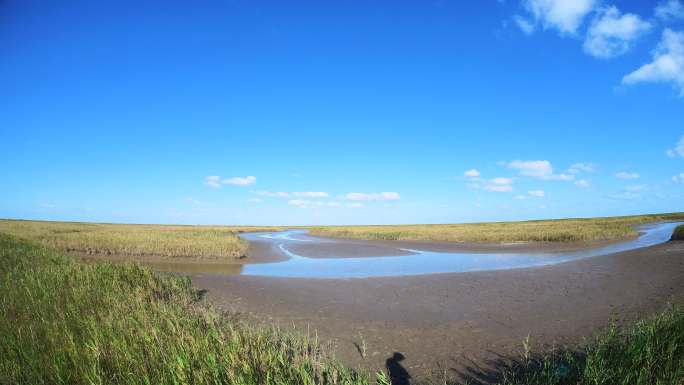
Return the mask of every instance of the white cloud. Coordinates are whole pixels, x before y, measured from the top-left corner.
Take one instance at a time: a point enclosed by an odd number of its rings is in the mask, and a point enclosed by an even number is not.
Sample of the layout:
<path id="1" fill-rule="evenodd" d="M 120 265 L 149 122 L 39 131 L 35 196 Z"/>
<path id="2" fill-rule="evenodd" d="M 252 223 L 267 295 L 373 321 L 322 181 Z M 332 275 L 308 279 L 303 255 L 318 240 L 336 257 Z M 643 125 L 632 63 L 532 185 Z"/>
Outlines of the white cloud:
<path id="1" fill-rule="evenodd" d="M 567 172 L 570 174 L 578 174 L 582 172 L 591 173 L 595 172 L 596 171 L 596 167 L 594 164 L 590 163 L 575 163 L 569 168 Z"/>
<path id="2" fill-rule="evenodd" d="M 575 185 L 580 188 L 586 188 L 590 187 L 590 181 L 585 179 L 581 179 L 574 182 Z"/>
<path id="3" fill-rule="evenodd" d="M 575 179 L 573 174 L 554 174 L 551 164 L 548 160 L 528 160 L 524 161 L 520 160 L 514 160 L 506 165 L 510 168 L 518 170 L 521 175 L 524 176 L 546 180 L 560 180 L 567 181 Z"/>
<path id="4" fill-rule="evenodd" d="M 287 204 L 301 208 L 310 208 L 333 207 L 339 207 L 342 205 L 338 202 L 325 202 L 321 201 L 301 200 L 289 200 Z"/>
<path id="5" fill-rule="evenodd" d="M 675 183 L 684 183 L 684 173 L 681 173 L 677 175 L 671 177 L 671 180 Z"/>
<path id="6" fill-rule="evenodd" d="M 528 195 L 535 197 L 543 197 L 545 196 L 545 192 L 542 190 L 530 190 L 529 192 L 528 190 Z"/>
<path id="7" fill-rule="evenodd" d="M 488 184 L 483 187 L 484 190 L 492 192 L 509 192 L 513 190 L 512 186 L 510 185 L 504 185 Z"/>
<path id="8" fill-rule="evenodd" d="M 660 19 L 664 21 L 668 21 L 676 19 L 680 19 L 684 18 L 684 7 L 680 1 L 676 0 L 670 0 L 665 2 L 661 2 L 655 9 L 655 16 Z"/>
<path id="9" fill-rule="evenodd" d="M 258 198 L 251 198 L 247 200 L 247 202 L 252 203 L 258 203 L 262 202 L 262 199 Z"/>
<path id="10" fill-rule="evenodd" d="M 234 177 L 222 180 L 220 176 L 206 176 L 205 179 L 205 185 L 214 188 L 220 188 L 224 184 L 228 184 L 240 186 L 247 186 L 256 183 L 256 177 L 252 176 L 242 177 Z"/>
<path id="11" fill-rule="evenodd" d="M 400 200 L 400 195 L 395 192 L 368 193 L 351 192 L 345 195 L 346 199 L 356 201 L 383 201 Z"/>
<path id="12" fill-rule="evenodd" d="M 206 185 L 213 188 L 219 188 L 221 187 L 220 180 L 220 176 L 207 176 L 205 179 L 205 185 Z"/>
<path id="13" fill-rule="evenodd" d="M 197 200 L 190 197 L 189 197 L 185 199 L 187 200 L 186 201 L 188 202 L 196 205 L 201 203 L 201 202 Z"/>
<path id="14" fill-rule="evenodd" d="M 521 175 L 531 177 L 544 179 L 552 177 L 553 172 L 552 166 L 549 161 L 545 160 L 529 160 L 527 161 L 515 160 L 507 164 L 509 168 L 520 170 L 519 171 Z"/>
<path id="15" fill-rule="evenodd" d="M 537 22 L 540 22 L 545 29 L 551 28 L 556 29 L 563 34 L 574 34 L 581 24 L 584 17 L 595 7 L 596 0 L 524 0 L 523 4 L 527 10 L 531 13 Z"/>
<path id="16" fill-rule="evenodd" d="M 343 204 L 339 202 L 322 201 L 306 200 L 294 199 L 288 201 L 288 204 L 300 208 L 304 208 L 308 209 L 315 208 L 340 208 L 342 207 L 355 209 L 358 208 L 362 208 L 365 206 L 359 202 L 355 202 Z"/>
<path id="17" fill-rule="evenodd" d="M 500 185 L 509 185 L 513 182 L 511 178 L 506 178 L 501 177 L 497 178 L 494 178 L 489 181 L 493 184 Z"/>
<path id="18" fill-rule="evenodd" d="M 674 158 L 678 156 L 684 158 L 684 134 L 677 143 L 674 148 L 670 149 L 669 148 L 666 152 L 669 157 Z"/>
<path id="19" fill-rule="evenodd" d="M 679 90 L 680 96 L 684 96 L 684 33 L 675 31 L 667 28 L 663 32 L 661 40 L 656 48 L 652 53 L 653 61 L 644 65 L 622 78 L 622 84 L 627 85 L 632 85 L 646 82 L 667 83 L 671 83 L 674 88 Z"/>
<path id="20" fill-rule="evenodd" d="M 520 29 L 525 35 L 530 35 L 535 31 L 535 27 L 534 23 L 529 20 L 518 15 L 513 16 L 513 20 Z"/>
<path id="21" fill-rule="evenodd" d="M 498 177 L 500 178 L 494 178 L 487 181 L 483 181 L 480 183 L 472 183 L 465 185 L 471 189 L 481 189 L 486 191 L 495 192 L 509 192 L 513 190 L 512 184 L 513 180 L 509 178 Z"/>
<path id="22" fill-rule="evenodd" d="M 476 169 L 470 169 L 464 173 L 465 176 L 469 178 L 477 178 L 481 176 L 481 173 Z"/>
<path id="23" fill-rule="evenodd" d="M 254 193 L 261 196 L 271 197 L 288 198 L 290 197 L 290 193 L 286 192 L 275 192 L 267 191 L 261 190 L 263 191 L 256 191 L 252 192 Z"/>
<path id="24" fill-rule="evenodd" d="M 571 174 L 554 174 L 549 178 L 547 179 L 555 180 L 566 181 L 570 181 L 574 180 L 575 176 Z"/>
<path id="25" fill-rule="evenodd" d="M 234 177 L 226 179 L 221 181 L 221 183 L 239 186 L 247 186 L 256 183 L 256 177 L 252 176 L 248 176 L 244 177 Z"/>
<path id="26" fill-rule="evenodd" d="M 617 173 L 616 172 L 615 176 L 620 179 L 638 179 L 640 176 L 641 175 L 637 173 L 633 173 L 622 171 Z"/>
<path id="27" fill-rule="evenodd" d="M 610 58 L 626 53 L 631 47 L 631 43 L 651 28 L 651 24 L 641 19 L 638 15 L 629 13 L 621 14 L 619 10 L 614 6 L 610 6 L 599 9 L 589 28 L 583 48 L 586 53 L 599 58 Z"/>
<path id="28" fill-rule="evenodd" d="M 528 198 L 524 195 L 518 195 L 514 197 L 514 199 L 523 200 L 527 199 Z"/>
<path id="29" fill-rule="evenodd" d="M 326 198 L 330 195 L 326 192 L 318 192 L 310 191 L 308 192 L 294 192 L 291 194 L 297 197 L 320 198 Z"/>

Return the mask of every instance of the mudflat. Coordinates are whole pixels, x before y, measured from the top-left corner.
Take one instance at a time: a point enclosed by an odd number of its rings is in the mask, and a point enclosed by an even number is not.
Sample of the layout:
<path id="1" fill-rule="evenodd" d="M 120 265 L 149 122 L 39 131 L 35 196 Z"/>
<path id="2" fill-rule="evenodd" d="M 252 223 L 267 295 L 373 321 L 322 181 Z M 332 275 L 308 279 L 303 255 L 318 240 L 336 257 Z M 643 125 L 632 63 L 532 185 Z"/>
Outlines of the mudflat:
<path id="1" fill-rule="evenodd" d="M 353 279 L 310 279 L 227 276 L 201 273 L 191 274 L 195 287 L 208 290 L 208 298 L 221 308 L 243 313 L 259 322 L 276 323 L 285 328 L 294 326 L 301 331 L 316 332 L 321 340 L 334 342 L 339 359 L 349 365 L 370 370 L 382 369 L 395 351 L 406 357 L 402 364 L 414 379 L 479 378 L 483 371 L 494 367 L 501 356 L 515 355 L 521 348 L 521 341 L 529 335 L 533 346 L 544 347 L 578 343 L 608 326 L 611 319 L 619 323 L 627 323 L 665 308 L 667 303 L 684 303 L 684 242 L 669 242 L 656 246 L 541 267 L 508 270 L 439 274 L 418 276 Z M 256 262 L 276 257 L 274 251 L 263 248 L 246 259 Z M 382 249 L 382 242 L 371 245 Z"/>

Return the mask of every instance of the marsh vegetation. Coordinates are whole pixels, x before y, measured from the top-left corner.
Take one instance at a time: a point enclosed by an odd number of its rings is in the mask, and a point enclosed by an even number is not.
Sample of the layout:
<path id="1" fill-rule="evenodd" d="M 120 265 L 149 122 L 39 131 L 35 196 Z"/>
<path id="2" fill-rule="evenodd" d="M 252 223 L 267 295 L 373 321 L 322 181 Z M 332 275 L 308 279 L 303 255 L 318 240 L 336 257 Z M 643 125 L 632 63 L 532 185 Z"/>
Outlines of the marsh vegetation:
<path id="1" fill-rule="evenodd" d="M 332 346 L 320 344 L 308 334 L 292 334 L 276 328 L 254 326 L 234 314 L 217 311 L 192 288 L 189 278 L 161 275 L 137 264 L 83 263 L 52 248 L 0 233 L 0 329 L 0 383 L 5 384 L 287 384 L 391 384 L 390 375 L 383 373 L 370 376 L 343 366 L 335 360 Z M 662 313 L 624 329 L 613 327 L 579 347 L 535 354 L 526 342 L 519 358 L 494 367 L 482 375 L 501 385 L 543 385 L 681 384 L 684 377 L 684 310 L 674 307 Z M 470 384 L 482 377 L 472 376 Z"/>
<path id="2" fill-rule="evenodd" d="M 0 384 L 7 384 L 265 384 L 367 384 L 367 380 L 353 371 L 342 367 L 332 359 L 330 350 L 320 346 L 314 338 L 286 333 L 274 328 L 254 327 L 228 313 L 221 313 L 205 303 L 192 288 L 189 278 L 154 274 L 151 270 L 134 264 L 83 263 L 52 249 L 0 234 L 0 320 Z"/>
<path id="3" fill-rule="evenodd" d="M 184 260 L 224 260 L 244 257 L 249 243 L 237 236 L 238 232 L 264 230 L 278 230 L 274 227 L 246 227 L 154 225 L 108 224 L 92 223 L 0 220 L 0 232 L 24 239 L 37 242 L 63 251 L 99 255 L 154 256 Z"/>
<path id="4" fill-rule="evenodd" d="M 684 213 L 668 213 L 647 215 L 616 217 L 524 221 L 520 222 L 495 222 L 460 224 L 361 226 L 336 226 L 312 227 L 310 233 L 314 235 L 332 237 L 377 240 L 398 240 L 493 243 L 518 242 L 570 242 L 611 241 L 631 238 L 639 235 L 634 226 L 651 222 L 684 220 Z"/>

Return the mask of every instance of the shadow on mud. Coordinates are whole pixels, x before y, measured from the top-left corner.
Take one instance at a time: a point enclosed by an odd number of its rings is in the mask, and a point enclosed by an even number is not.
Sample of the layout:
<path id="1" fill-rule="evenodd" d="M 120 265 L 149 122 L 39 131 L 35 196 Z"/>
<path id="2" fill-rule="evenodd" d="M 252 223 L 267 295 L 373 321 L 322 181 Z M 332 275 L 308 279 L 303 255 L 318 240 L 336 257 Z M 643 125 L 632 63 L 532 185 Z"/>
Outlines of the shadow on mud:
<path id="1" fill-rule="evenodd" d="M 386 368 L 389 374 L 390 379 L 392 385 L 410 385 L 410 380 L 411 376 L 401 363 L 401 362 L 405 360 L 405 356 L 402 353 L 396 352 L 386 360 Z"/>

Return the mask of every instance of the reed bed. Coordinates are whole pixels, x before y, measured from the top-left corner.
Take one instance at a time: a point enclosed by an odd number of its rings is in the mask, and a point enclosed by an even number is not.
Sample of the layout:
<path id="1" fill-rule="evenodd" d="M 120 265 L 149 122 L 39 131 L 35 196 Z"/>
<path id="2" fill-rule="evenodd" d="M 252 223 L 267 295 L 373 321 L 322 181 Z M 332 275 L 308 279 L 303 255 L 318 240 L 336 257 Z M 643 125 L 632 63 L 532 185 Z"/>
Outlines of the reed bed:
<path id="1" fill-rule="evenodd" d="M 522 242 L 576 242 L 620 240 L 638 236 L 634 226 L 650 222 L 684 220 L 684 213 L 670 213 L 649 215 L 597 218 L 525 221 L 519 222 L 502 222 L 459 224 L 416 225 L 366 226 L 331 226 L 311 228 L 310 233 L 319 236 L 376 240 L 404 240 L 493 243 Z"/>
<path id="2" fill-rule="evenodd" d="M 244 257 L 248 246 L 247 242 L 238 237 L 237 233 L 245 231 L 255 231 L 275 228 L 249 227 L 188 226 L 108 224 L 64 222 L 0 220 L 0 232 L 24 239 L 39 242 L 44 245 L 68 252 L 76 252 L 97 255 L 155 256 L 171 258 L 199 259 L 204 260 L 231 259 Z"/>
<path id="3" fill-rule="evenodd" d="M 290 334 L 274 328 L 254 327 L 229 314 L 219 312 L 202 301 L 192 289 L 189 278 L 158 275 L 146 268 L 133 264 L 116 265 L 108 263 L 85 264 L 43 246 L 22 241 L 0 234 L 0 315 L 0 384 L 34 385 L 47 384 L 231 384 L 257 385 L 278 384 L 368 384 L 367 378 L 336 363 L 328 348 L 320 346 L 314 337 Z"/>
<path id="4" fill-rule="evenodd" d="M 672 307 L 657 315 L 641 321 L 630 327 L 621 329 L 613 325 L 606 331 L 579 348 L 571 350 L 557 350 L 543 354 L 537 354 L 530 352 L 529 338 L 523 344 L 524 348 L 520 359 L 507 364 L 494 373 L 479 373 L 491 375 L 498 380 L 493 383 L 503 385 L 684 385 L 684 310 L 680 307 Z"/>

